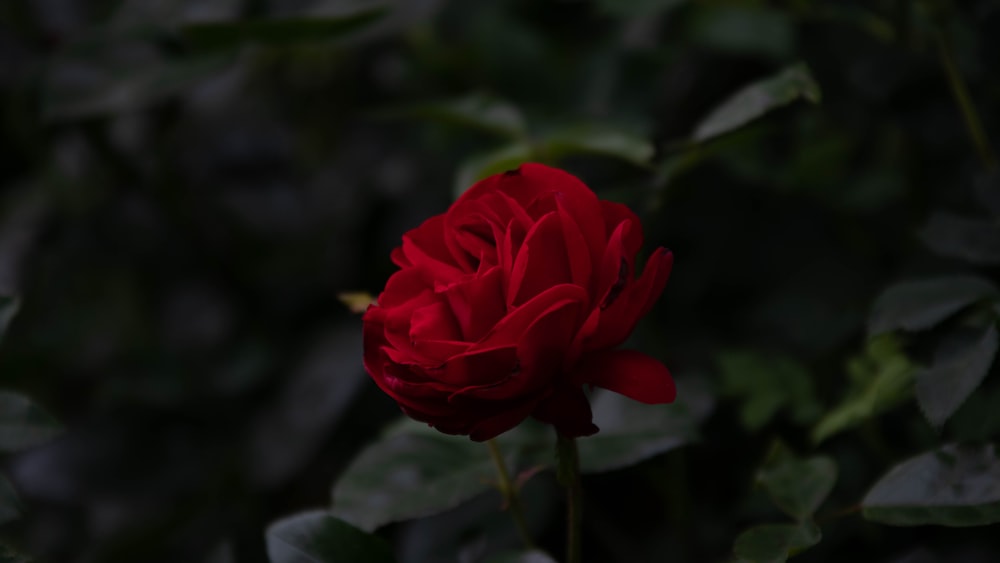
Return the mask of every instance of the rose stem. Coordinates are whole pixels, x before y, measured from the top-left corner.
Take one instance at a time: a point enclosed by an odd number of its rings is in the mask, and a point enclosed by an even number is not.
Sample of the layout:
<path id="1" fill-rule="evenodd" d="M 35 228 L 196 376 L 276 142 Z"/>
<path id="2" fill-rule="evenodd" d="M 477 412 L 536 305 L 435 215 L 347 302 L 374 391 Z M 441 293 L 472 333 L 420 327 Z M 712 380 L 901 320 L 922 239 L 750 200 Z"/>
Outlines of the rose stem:
<path id="1" fill-rule="evenodd" d="M 567 488 L 567 563 L 581 563 L 582 495 L 580 480 L 579 455 L 575 439 L 563 437 L 560 433 L 557 438 L 558 480 Z"/>
<path id="2" fill-rule="evenodd" d="M 523 542 L 528 549 L 533 549 L 535 546 L 527 527 L 523 509 L 517 487 L 512 481 L 509 474 L 503 457 L 495 440 L 489 439 L 487 443 L 499 477 L 499 488 L 508 509 L 514 521 Z"/>

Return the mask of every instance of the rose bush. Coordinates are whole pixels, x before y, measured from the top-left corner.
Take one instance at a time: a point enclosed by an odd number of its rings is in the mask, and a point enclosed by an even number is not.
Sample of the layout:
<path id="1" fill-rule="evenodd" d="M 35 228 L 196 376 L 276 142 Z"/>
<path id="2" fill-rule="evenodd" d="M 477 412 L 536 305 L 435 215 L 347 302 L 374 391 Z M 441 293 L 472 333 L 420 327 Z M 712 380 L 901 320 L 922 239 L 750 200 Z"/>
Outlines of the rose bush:
<path id="1" fill-rule="evenodd" d="M 616 350 L 661 294 L 672 268 L 672 253 L 660 247 L 650 256 L 641 276 L 635 276 L 635 259 L 644 239 L 638 217 L 624 205 L 598 199 L 579 179 L 563 171 L 538 164 L 526 164 L 517 169 L 482 180 L 465 192 L 446 213 L 433 217 L 403 236 L 402 245 L 392 252 L 392 261 L 401 268 L 389 278 L 384 290 L 364 314 L 364 359 L 366 370 L 382 390 L 396 400 L 404 413 L 445 433 L 467 435 L 478 441 L 494 438 L 530 416 L 552 425 L 566 438 L 597 433 L 583 385 L 599 386 L 648 404 L 672 402 L 676 393 L 670 373 L 659 361 L 636 351 Z"/>

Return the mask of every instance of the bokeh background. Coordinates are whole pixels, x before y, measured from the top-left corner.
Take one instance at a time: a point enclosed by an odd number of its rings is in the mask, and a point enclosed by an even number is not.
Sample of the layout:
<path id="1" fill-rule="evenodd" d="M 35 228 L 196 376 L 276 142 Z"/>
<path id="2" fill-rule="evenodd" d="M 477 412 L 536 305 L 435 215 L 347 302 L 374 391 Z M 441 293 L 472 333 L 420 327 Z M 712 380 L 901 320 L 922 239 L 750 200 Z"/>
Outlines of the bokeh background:
<path id="1" fill-rule="evenodd" d="M 677 264 L 665 295 L 631 342 L 709 389 L 715 405 L 696 442 L 629 469 L 588 477 L 587 552 L 592 561 L 726 561 L 739 531 L 778 515 L 754 486 L 753 471 L 776 438 L 809 453 L 815 425 L 852 385 L 846 365 L 865 351 L 869 313 L 878 294 L 895 281 L 934 275 L 997 275 L 996 213 L 1000 194 L 989 138 L 1000 139 L 1000 4 L 994 1 L 630 0 L 400 0 L 377 4 L 329 0 L 4 0 L 0 9 L 0 293 L 21 300 L 0 349 L 0 387 L 29 396 L 62 427 L 52 441 L 3 455 L 3 470 L 20 499 L 21 515 L 0 526 L 3 541 L 40 562 L 265 562 L 264 528 L 285 515 L 329 505 L 331 482 L 399 411 L 366 377 L 361 366 L 360 321 L 337 297 L 343 291 L 378 292 L 393 269 L 387 256 L 405 231 L 446 208 L 456 192 L 476 178 L 533 159 L 560 165 L 585 180 L 600 196 L 629 204 L 644 219 L 648 250 L 661 244 L 674 250 Z M 867 523 L 850 509 L 889 466 L 949 438 L 988 441 L 998 434 L 998 385 L 993 377 L 942 431 L 933 429 L 910 399 L 821 443 L 841 468 L 820 544 L 795 560 L 877 562 L 996 561 L 1000 548 L 990 529 L 893 528 Z M 475 526 L 462 536 L 447 516 L 416 524 L 394 524 L 381 531 L 402 561 L 457 561 L 478 541 Z M 537 526 L 543 546 L 559 554 L 563 522 L 557 511 Z M 928 359 L 928 334 L 917 334 L 901 343 L 915 363 Z M 983 222 L 975 232 L 948 220 L 956 215 Z"/>

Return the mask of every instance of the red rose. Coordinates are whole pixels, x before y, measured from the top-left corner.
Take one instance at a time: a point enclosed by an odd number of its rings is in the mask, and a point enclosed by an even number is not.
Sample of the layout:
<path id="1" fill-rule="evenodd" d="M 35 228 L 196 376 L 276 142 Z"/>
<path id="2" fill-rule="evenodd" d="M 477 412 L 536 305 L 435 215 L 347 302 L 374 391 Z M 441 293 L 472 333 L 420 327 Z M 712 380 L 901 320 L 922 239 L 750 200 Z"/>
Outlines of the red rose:
<path id="1" fill-rule="evenodd" d="M 527 164 L 480 181 L 463 194 L 444 215 L 437 215 L 403 236 L 402 246 L 393 250 L 392 261 L 402 269 L 391 276 L 377 301 L 364 314 L 364 362 L 367 371 L 381 389 L 397 401 L 404 413 L 445 433 L 468 435 L 475 441 L 488 440 L 516 426 L 529 415 L 552 425 L 567 438 L 597 433 L 583 385 L 595 385 L 646 403 L 668 403 L 676 396 L 669 370 L 656 360 L 636 351 L 616 350 L 658 298 L 668 278 L 673 262 L 671 252 L 659 247 L 648 260 L 641 277 L 635 277 L 635 257 L 644 240 L 638 217 L 623 205 L 598 199 L 579 179 L 563 171 L 538 164 Z"/>

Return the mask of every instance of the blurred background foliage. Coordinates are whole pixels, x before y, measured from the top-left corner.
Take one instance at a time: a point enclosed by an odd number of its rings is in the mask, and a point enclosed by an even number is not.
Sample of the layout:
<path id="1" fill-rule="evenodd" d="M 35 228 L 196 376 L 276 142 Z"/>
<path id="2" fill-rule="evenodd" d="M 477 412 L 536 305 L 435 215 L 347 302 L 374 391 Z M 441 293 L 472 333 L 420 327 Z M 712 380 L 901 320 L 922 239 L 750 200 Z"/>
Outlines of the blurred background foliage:
<path id="1" fill-rule="evenodd" d="M 399 412 L 364 376 L 360 356 L 360 321 L 336 298 L 341 291 L 378 291 L 393 269 L 387 257 L 403 232 L 444 208 L 476 178 L 534 159 L 559 165 L 582 177 L 600 196 L 626 203 L 643 216 L 648 246 L 667 245 L 676 253 L 675 273 L 662 300 L 631 342 L 665 361 L 702 405 L 669 437 L 652 428 L 593 444 L 593 475 L 587 475 L 586 552 L 590 561 L 784 561 L 874 562 L 997 561 L 997 536 L 972 525 L 1000 521 L 1000 466 L 990 445 L 1000 433 L 1000 381 L 989 375 L 997 346 L 997 267 L 1000 263 L 1000 179 L 991 140 L 1000 136 L 1000 4 L 990 0 L 773 0 L 400 0 L 375 4 L 342 0 L 6 0 L 0 8 L 0 327 L 8 328 L 0 350 L 0 532 L 3 561 L 143 562 L 265 562 L 267 525 L 285 516 L 330 505 L 330 488 L 349 465 L 389 454 L 368 448 Z M 378 528 L 399 561 L 470 561 L 518 544 L 496 493 L 486 493 L 439 516 Z M 531 523 L 543 548 L 559 556 L 563 524 L 552 472 L 542 472 L 525 485 Z M 362 514 L 369 527 L 422 513 L 418 507 L 377 522 Z M 328 534 L 361 534 L 331 519 Z"/>

